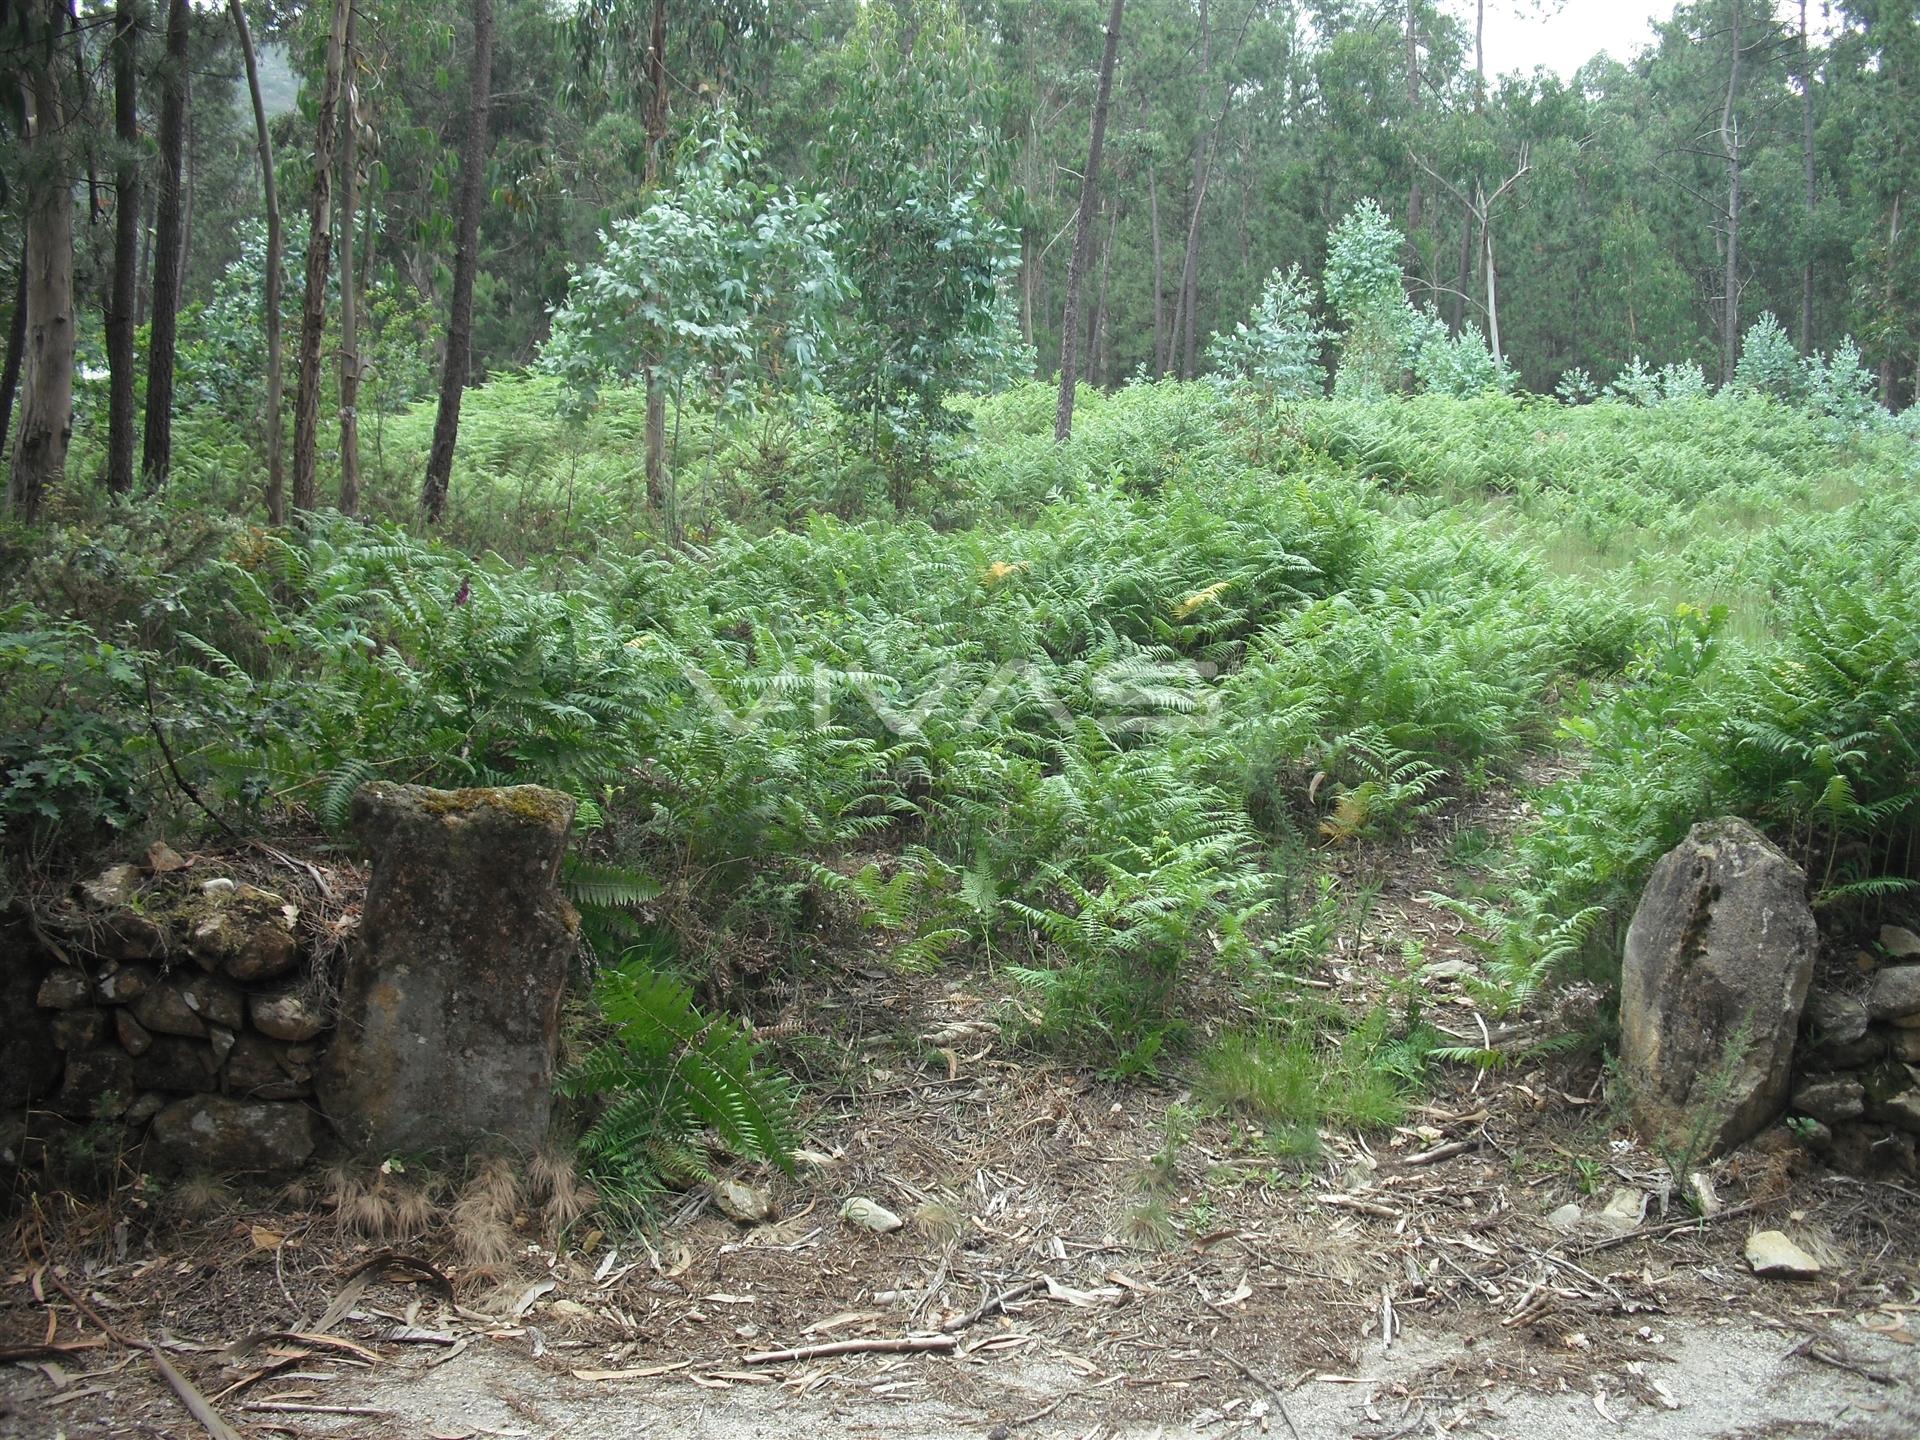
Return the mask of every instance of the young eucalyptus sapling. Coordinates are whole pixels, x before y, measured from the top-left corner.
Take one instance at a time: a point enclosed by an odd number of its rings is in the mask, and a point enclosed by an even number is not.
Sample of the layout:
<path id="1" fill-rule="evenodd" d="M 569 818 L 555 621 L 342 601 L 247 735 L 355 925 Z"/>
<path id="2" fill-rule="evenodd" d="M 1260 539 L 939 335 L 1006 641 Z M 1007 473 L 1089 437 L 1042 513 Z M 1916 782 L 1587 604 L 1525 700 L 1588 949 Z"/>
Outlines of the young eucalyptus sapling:
<path id="1" fill-rule="evenodd" d="M 833 254 L 836 231 L 822 200 L 757 180 L 758 146 L 724 116 L 694 146 L 693 158 L 678 168 L 678 183 L 657 193 L 643 211 L 602 231 L 600 257 L 575 271 L 543 355 L 543 367 L 567 379 L 583 405 L 605 384 L 658 384 L 680 405 L 690 387 L 717 412 L 751 412 L 771 393 L 805 394 L 820 387 L 833 315 L 851 289 Z M 681 532 L 670 469 L 653 499 L 670 540 Z"/>
<path id="2" fill-rule="evenodd" d="M 1318 397 L 1325 391 L 1325 368 L 1320 353 L 1327 334 L 1313 320 L 1314 287 L 1296 263 L 1284 272 L 1274 268 L 1247 320 L 1237 323 L 1232 334 L 1214 333 L 1206 352 L 1215 370 L 1215 380 L 1230 389 L 1250 393 L 1267 402 Z"/>

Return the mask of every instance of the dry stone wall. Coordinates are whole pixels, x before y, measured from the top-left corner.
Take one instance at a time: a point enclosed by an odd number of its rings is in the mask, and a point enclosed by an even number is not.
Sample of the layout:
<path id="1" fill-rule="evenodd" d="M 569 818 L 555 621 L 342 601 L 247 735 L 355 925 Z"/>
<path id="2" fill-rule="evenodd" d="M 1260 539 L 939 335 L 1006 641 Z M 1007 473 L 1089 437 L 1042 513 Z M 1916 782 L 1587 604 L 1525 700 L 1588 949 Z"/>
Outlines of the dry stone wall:
<path id="1" fill-rule="evenodd" d="M 1916 1138 L 1920 1136 L 1920 936 L 1905 926 L 1885 925 L 1878 931 L 1878 943 L 1834 959 L 1806 1005 L 1790 1108 L 1799 1130 L 1839 1168 L 1856 1171 L 1890 1167 L 1914 1174 L 1916 1167 Z"/>
<path id="2" fill-rule="evenodd" d="M 533 1151 L 547 1135 L 562 1000 L 578 942 L 578 918 L 558 888 L 558 872 L 575 808 L 568 796 L 536 787 L 444 791 L 378 782 L 362 787 L 353 804 L 353 834 L 372 867 L 362 894 L 356 872 L 336 869 L 329 883 L 315 867 L 282 856 L 256 873 L 201 856 L 190 863 L 162 843 L 140 864 L 114 865 L 61 902 L 0 923 L 0 999 L 17 1017 L 0 1031 L 0 1165 L 22 1163 L 36 1139 L 43 1153 L 60 1126 L 98 1150 L 139 1151 L 138 1164 L 157 1171 L 282 1172 L 300 1168 L 324 1145 L 389 1155 L 449 1150 Z"/>
<path id="3" fill-rule="evenodd" d="M 83 886 L 74 903 L 43 923 L 16 929 L 12 973 L 31 985 L 33 1012 L 11 1027 L 24 1053 L 32 1036 L 44 1036 L 52 1053 L 7 1066 L 3 1097 L 9 1108 L 27 1104 L 71 1126 L 121 1126 L 128 1145 L 146 1139 L 146 1163 L 162 1169 L 284 1171 L 306 1163 L 322 1134 L 311 1101 L 315 1069 L 332 1024 L 326 980 L 301 941 L 300 907 L 282 894 L 200 865 L 190 865 L 159 845 L 146 866 L 116 865 Z"/>

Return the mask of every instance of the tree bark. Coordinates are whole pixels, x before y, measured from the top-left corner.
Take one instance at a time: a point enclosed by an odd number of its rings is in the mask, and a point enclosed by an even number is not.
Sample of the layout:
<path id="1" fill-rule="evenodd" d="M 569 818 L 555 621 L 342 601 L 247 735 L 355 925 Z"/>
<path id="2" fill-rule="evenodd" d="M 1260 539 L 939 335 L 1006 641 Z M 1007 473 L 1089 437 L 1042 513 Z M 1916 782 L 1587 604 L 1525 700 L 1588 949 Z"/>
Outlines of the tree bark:
<path id="1" fill-rule="evenodd" d="M 666 462 L 666 408 L 664 387 L 656 366 L 646 366 L 646 397 L 644 447 L 644 472 L 648 506 L 663 527 L 668 543 L 677 543 L 677 507 L 673 504 Z M 645 68 L 649 90 L 645 118 L 647 141 L 644 182 L 649 191 L 660 183 L 670 95 L 664 55 L 666 42 L 666 0 L 654 0 Z"/>
<path id="2" fill-rule="evenodd" d="M 341 308 L 339 366 L 340 479 L 339 508 L 343 515 L 357 516 L 360 497 L 360 480 L 357 405 L 360 383 L 354 230 L 359 210 L 358 100 L 356 31 L 358 6 L 349 0 L 343 59 L 345 74 L 342 98 L 341 166 L 343 191 L 340 255 Z"/>
<path id="3" fill-rule="evenodd" d="M 188 43 L 192 12 L 187 0 L 169 0 L 158 132 L 161 173 L 156 229 L 142 470 L 144 486 L 154 491 L 167 483 L 171 460 L 171 428 L 177 325 L 185 235 L 183 227 L 183 168 L 186 137 Z"/>
<path id="4" fill-rule="evenodd" d="M 1407 100 L 1410 116 L 1417 118 L 1420 112 L 1419 66 L 1415 0 L 1406 0 L 1405 21 L 1406 79 Z M 1407 218 L 1408 272 L 1414 274 L 1420 257 L 1416 234 L 1422 222 L 1423 198 L 1417 165 L 1410 180 Z"/>
<path id="5" fill-rule="evenodd" d="M 27 257 L 23 243 L 17 276 L 4 362 L 0 369 L 0 462 L 6 458 L 6 443 L 10 430 L 20 374 L 26 327 Z"/>
<path id="6" fill-rule="evenodd" d="M 1149 215 L 1153 278 L 1153 303 L 1154 349 L 1153 376 L 1157 380 L 1163 377 L 1166 364 L 1166 340 L 1163 245 L 1157 194 L 1157 167 L 1149 161 Z"/>
<path id="7" fill-rule="evenodd" d="M 117 151 L 115 164 L 114 243 L 111 281 L 104 324 L 109 371 L 108 453 L 106 483 L 110 494 L 126 494 L 132 490 L 137 412 L 134 338 L 141 223 L 141 212 L 137 80 L 138 7 L 135 0 L 116 0 L 114 33 L 111 45 Z"/>
<path id="8" fill-rule="evenodd" d="M 43 57 L 30 65 L 25 85 L 26 104 L 24 185 L 25 273 L 21 416 L 9 472 L 8 501 L 17 518 L 31 523 L 46 493 L 62 481 L 72 428 L 72 392 L 76 330 L 73 300 L 73 231 L 71 190 L 59 138 L 64 122 L 62 76 L 64 46 L 59 41 L 69 18 L 60 0 L 34 0 L 24 7 L 31 26 L 51 32 Z"/>
<path id="9" fill-rule="evenodd" d="M 648 366 L 645 373 L 646 418 L 645 423 L 645 480 L 647 505 L 669 530 L 668 539 L 672 541 L 670 517 L 673 509 L 667 487 L 667 473 L 665 463 L 665 426 L 666 404 L 665 390 L 655 367 Z"/>
<path id="10" fill-rule="evenodd" d="M 445 359 L 435 429 L 421 501 L 428 523 L 437 523 L 444 510 L 457 436 L 463 392 L 469 374 L 474 283 L 478 259 L 478 237 L 488 143 L 493 36 L 493 0 L 474 0 L 474 37 L 467 130 L 462 147 L 458 240 Z"/>
<path id="11" fill-rule="evenodd" d="M 1738 351 L 1738 256 L 1742 183 L 1741 148 L 1735 104 L 1741 69 L 1741 0 L 1734 0 L 1731 9 L 1731 44 L 1729 74 L 1720 127 L 1720 139 L 1727 166 L 1728 184 L 1727 223 L 1724 262 L 1724 294 L 1721 320 L 1722 364 L 1721 385 L 1732 384 Z"/>
<path id="12" fill-rule="evenodd" d="M 333 187 L 339 102 L 344 62 L 345 36 L 352 0 L 334 0 L 317 115 L 313 178 L 309 210 L 310 229 L 307 251 L 295 410 L 293 505 L 295 512 L 310 512 L 318 505 L 316 476 L 319 403 L 327 284 L 331 261 Z"/>
<path id="13" fill-rule="evenodd" d="M 1102 248 L 1090 344 L 1089 372 L 1097 385 L 1105 386 L 1111 384 L 1110 361 L 1110 331 L 1108 305 L 1111 262 L 1117 240 L 1120 206 L 1110 204 L 1108 231 Z"/>
<path id="14" fill-rule="evenodd" d="M 1074 247 L 1069 264 L 1063 328 L 1060 388 L 1056 412 L 1055 441 L 1063 442 L 1070 438 L 1078 369 L 1080 292 L 1084 270 L 1089 258 L 1098 197 L 1099 173 L 1114 69 L 1116 63 L 1124 0 L 1112 0 L 1092 120 L 1087 166 L 1080 192 Z"/>
<path id="15" fill-rule="evenodd" d="M 648 100 L 645 116 L 647 141 L 644 182 L 648 189 L 658 183 L 661 170 L 661 157 L 665 141 L 669 100 L 669 84 L 665 60 L 667 0 L 654 0 L 645 66 L 648 86 Z"/>
<path id="16" fill-rule="evenodd" d="M 1812 352 L 1814 277 L 1812 248 L 1817 200 L 1816 187 L 1814 111 L 1812 93 L 1813 76 L 1809 53 L 1807 0 L 1799 0 L 1800 29 L 1799 38 L 1800 79 L 1802 86 L 1802 152 L 1806 233 L 1803 238 L 1799 332 L 1799 350 L 1803 356 Z"/>
<path id="17" fill-rule="evenodd" d="M 286 501 L 283 446 L 283 362 L 281 325 L 283 236 L 271 137 L 259 77 L 257 59 L 241 0 L 227 0 L 246 71 L 256 133 L 256 143 L 262 175 L 267 234 L 264 315 L 267 350 L 267 399 L 265 425 L 269 477 L 266 497 L 269 523 L 277 526 L 286 523 Z"/>

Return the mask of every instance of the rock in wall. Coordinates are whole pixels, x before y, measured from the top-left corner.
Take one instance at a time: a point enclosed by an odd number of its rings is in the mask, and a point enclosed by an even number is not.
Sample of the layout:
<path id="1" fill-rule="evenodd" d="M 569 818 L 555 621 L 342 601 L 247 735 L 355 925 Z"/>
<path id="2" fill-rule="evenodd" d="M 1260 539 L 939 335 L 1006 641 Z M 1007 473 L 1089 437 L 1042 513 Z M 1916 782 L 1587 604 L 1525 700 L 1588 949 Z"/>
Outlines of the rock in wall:
<path id="1" fill-rule="evenodd" d="M 1637 907 L 1626 940 L 1621 996 L 1621 1062 L 1635 1116 L 1651 1141 L 1696 1157 L 1715 1155 L 1756 1134 L 1778 1114 L 1788 1099 L 1795 1039 L 1817 956 L 1818 935 L 1802 871 L 1744 820 L 1725 819 L 1695 825 L 1683 842 L 1658 862 Z"/>

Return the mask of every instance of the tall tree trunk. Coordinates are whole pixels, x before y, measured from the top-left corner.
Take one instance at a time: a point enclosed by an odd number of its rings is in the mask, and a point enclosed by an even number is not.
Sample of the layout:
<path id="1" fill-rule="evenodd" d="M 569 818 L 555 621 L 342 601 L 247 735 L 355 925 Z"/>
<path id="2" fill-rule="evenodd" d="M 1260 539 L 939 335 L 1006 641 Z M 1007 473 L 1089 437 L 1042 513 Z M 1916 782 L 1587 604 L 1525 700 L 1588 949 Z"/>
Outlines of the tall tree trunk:
<path id="1" fill-rule="evenodd" d="M 429 523 L 437 523 L 444 510 L 457 435 L 464 387 L 469 373 L 474 282 L 477 269 L 479 228 L 488 144 L 493 36 L 493 0 L 473 0 L 474 35 L 467 131 L 462 144 L 458 240 L 445 359 L 435 428 L 421 502 Z"/>
<path id="2" fill-rule="evenodd" d="M 0 367 L 0 460 L 4 462 L 20 374 L 26 327 L 27 273 L 27 256 L 23 245 L 17 276 L 4 362 Z"/>
<path id="3" fill-rule="evenodd" d="M 1070 258 L 1063 326 L 1060 389 L 1056 413 L 1055 438 L 1058 443 L 1070 438 L 1078 368 L 1080 292 L 1084 268 L 1089 258 L 1098 196 L 1099 173 L 1114 69 L 1116 63 L 1124 0 L 1112 0 L 1109 16 L 1093 114 L 1087 165 L 1080 193 L 1074 248 Z"/>
<path id="4" fill-rule="evenodd" d="M 1741 70 L 1741 0 L 1734 0 L 1731 9 L 1731 37 L 1729 75 L 1719 133 L 1727 168 L 1728 200 L 1726 238 L 1724 254 L 1724 294 L 1721 320 L 1722 386 L 1732 384 L 1738 351 L 1738 265 L 1742 182 L 1741 147 L 1735 104 Z"/>
<path id="5" fill-rule="evenodd" d="M 673 539 L 671 517 L 674 508 L 668 494 L 665 452 L 666 394 L 656 367 L 648 366 L 645 372 L 645 400 L 644 467 L 647 505 L 667 528 L 669 542 Z"/>
<path id="6" fill-rule="evenodd" d="M 1203 130 L 1194 138 L 1193 171 L 1189 186 L 1189 222 L 1186 248 L 1183 252 L 1180 285 L 1176 295 L 1168 344 L 1168 365 L 1179 378 L 1187 378 L 1181 360 L 1190 299 L 1190 275 L 1197 271 L 1197 257 L 1194 253 L 1208 158 L 1207 149 L 1208 133 Z M 1199 66 L 1195 86 L 1196 95 L 1203 95 L 1211 71 L 1212 37 L 1209 0 L 1199 0 L 1198 15 L 1201 29 Z"/>
<path id="7" fill-rule="evenodd" d="M 1108 232 L 1102 249 L 1090 346 L 1089 371 L 1097 385 L 1106 386 L 1111 383 L 1110 364 L 1110 330 L 1108 314 L 1109 284 L 1112 257 L 1117 241 L 1120 206 L 1110 204 Z"/>
<path id="8" fill-rule="evenodd" d="M 162 178 L 157 215 L 142 470 L 145 487 L 155 490 L 165 485 L 170 470 L 173 393 L 177 324 L 184 243 L 182 207 L 183 165 L 186 135 L 188 45 L 191 11 L 188 0 L 169 0 L 158 134 Z"/>
<path id="9" fill-rule="evenodd" d="M 26 83 L 24 197 L 25 260 L 23 398 L 9 476 L 8 503 L 18 519 L 33 521 L 46 492 L 62 481 L 72 427 L 72 392 L 76 330 L 73 297 L 73 230 L 71 189 L 59 138 L 65 123 L 61 69 L 66 49 L 60 38 L 69 18 L 60 0 L 35 0 L 24 6 L 29 25 L 51 33 L 43 56 L 31 63 Z"/>
<path id="10" fill-rule="evenodd" d="M 283 448 L 282 259 L 283 236 L 272 145 L 255 52 L 241 0 L 227 0 L 244 62 L 255 123 L 256 143 L 262 176 L 267 232 L 264 314 L 267 350 L 267 396 L 265 428 L 269 478 L 266 498 L 269 522 L 277 526 L 286 523 L 286 497 Z"/>
<path id="11" fill-rule="evenodd" d="M 1473 210 L 1464 204 L 1460 209 L 1460 270 L 1454 277 L 1452 313 L 1447 317 L 1447 327 L 1457 338 L 1467 322 L 1467 288 L 1473 284 Z"/>
<path id="12" fill-rule="evenodd" d="M 669 543 L 677 543 L 677 507 L 672 503 L 666 459 L 666 395 L 657 364 L 645 366 L 646 401 L 644 443 L 644 470 L 647 505 L 663 526 Z M 649 189 L 660 183 L 670 100 L 669 80 L 665 63 L 666 33 L 666 0 L 654 0 L 645 65 L 648 93 L 645 120 L 647 139 L 644 182 Z"/>
<path id="13" fill-rule="evenodd" d="M 1181 379 L 1193 379 L 1196 368 L 1197 271 L 1201 220 L 1212 174 L 1215 143 L 1235 96 L 1230 83 L 1226 88 L 1221 109 L 1212 128 L 1202 140 L 1203 163 L 1199 173 L 1189 223 L 1177 320 L 1178 342 L 1181 347 Z"/>
<path id="14" fill-rule="evenodd" d="M 109 377 L 108 455 L 106 481 L 109 492 L 124 495 L 132 490 L 137 412 L 134 337 L 141 222 L 137 76 L 138 5 L 135 0 L 116 0 L 112 56 L 116 142 L 113 263 L 105 324 Z"/>
<path id="15" fill-rule="evenodd" d="M 1880 403 L 1888 410 L 1894 410 L 1895 394 L 1895 370 L 1891 336 L 1879 365 Z M 1888 227 L 1887 256 L 1897 255 L 1901 232 L 1900 217 L 1904 191 L 1895 194 L 1891 207 Z M 1894 266 L 1890 263 L 1884 267 L 1882 313 L 1890 318 L 1894 312 Z"/>
<path id="16" fill-rule="evenodd" d="M 197 131 L 198 111 L 193 102 L 193 76 L 190 68 L 185 76 L 184 91 L 185 138 L 182 153 L 182 184 L 180 232 L 182 239 L 182 289 L 184 285 L 185 242 L 193 233 L 193 211 L 196 181 Z"/>
<path id="17" fill-rule="evenodd" d="M 1153 377 L 1157 380 L 1163 377 L 1166 364 L 1166 340 L 1163 243 L 1157 195 L 1157 167 L 1149 161 L 1149 215 L 1153 278 L 1152 282 L 1153 292 L 1152 300 L 1154 339 Z"/>
<path id="18" fill-rule="evenodd" d="M 1405 17 L 1406 82 L 1407 100 L 1410 116 L 1417 118 L 1421 109 L 1418 37 L 1415 0 L 1406 0 Z M 1419 250 L 1416 234 L 1422 223 L 1423 199 L 1418 167 L 1414 166 L 1410 182 L 1407 221 L 1408 273 L 1413 275 L 1418 264 Z"/>
<path id="19" fill-rule="evenodd" d="M 294 469 L 292 503 L 295 512 L 311 512 L 317 505 L 317 440 L 327 284 L 331 264 L 333 192 L 339 102 L 344 62 L 345 34 L 352 0 L 334 0 L 317 116 L 299 355 L 299 369 L 295 401 Z"/>
<path id="20" fill-rule="evenodd" d="M 1817 200 L 1816 187 L 1814 110 L 1812 93 L 1813 77 L 1809 50 L 1807 0 L 1799 0 L 1800 29 L 1799 36 L 1799 64 L 1802 89 L 1802 153 L 1806 234 L 1803 239 L 1799 328 L 1799 348 L 1802 355 L 1811 353 L 1813 345 L 1813 318 L 1814 276 L 1812 247 Z"/>
<path id="21" fill-rule="evenodd" d="M 151 310 L 151 284 L 154 235 L 152 197 L 151 187 L 142 186 L 141 240 L 136 299 L 136 327 L 146 324 Z"/>
<path id="22" fill-rule="evenodd" d="M 359 445 L 357 411 L 360 375 L 355 259 L 355 226 L 359 210 L 359 89 L 357 81 L 357 6 L 349 0 L 343 59 L 345 74 L 342 98 L 341 170 L 343 187 L 340 256 L 341 307 L 339 367 L 340 480 L 339 509 L 346 516 L 357 515 L 360 497 Z"/>
<path id="23" fill-rule="evenodd" d="M 1482 197 L 1481 246 L 1484 271 L 1488 322 L 1488 345 L 1494 361 L 1498 364 L 1503 358 L 1498 316 L 1497 268 L 1495 257 L 1491 206 Z"/>
<path id="24" fill-rule="evenodd" d="M 644 61 L 648 87 L 648 101 L 645 113 L 647 144 L 644 179 L 647 189 L 659 182 L 666 131 L 670 94 L 665 58 L 667 0 L 654 0 L 651 16 L 648 50 Z"/>

